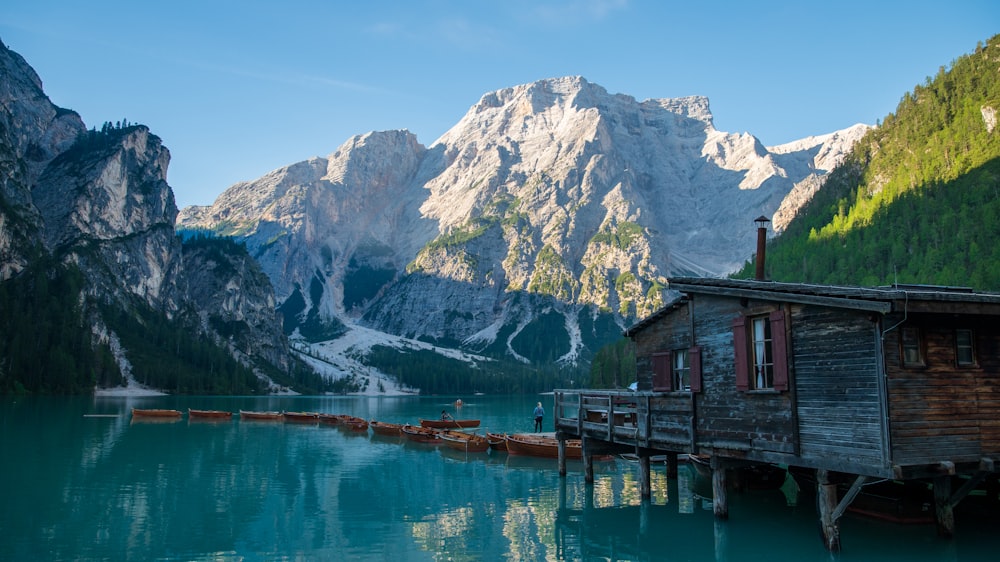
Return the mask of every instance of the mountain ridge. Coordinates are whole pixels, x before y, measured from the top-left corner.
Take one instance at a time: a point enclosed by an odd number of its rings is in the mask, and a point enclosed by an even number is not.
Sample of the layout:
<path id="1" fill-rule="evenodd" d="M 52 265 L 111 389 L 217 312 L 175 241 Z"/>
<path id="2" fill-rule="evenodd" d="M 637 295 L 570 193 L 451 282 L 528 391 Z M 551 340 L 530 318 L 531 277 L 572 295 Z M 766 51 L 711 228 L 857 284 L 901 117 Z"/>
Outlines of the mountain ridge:
<path id="1" fill-rule="evenodd" d="M 739 268 L 754 250 L 752 220 L 762 213 L 782 221 L 814 193 L 828 169 L 869 126 L 861 125 L 767 149 L 753 135 L 716 132 L 706 97 L 637 101 L 574 76 L 541 81 L 485 93 L 453 127 L 427 148 L 406 130 L 372 132 L 350 138 L 328 157 L 305 160 L 229 188 L 212 205 L 181 209 L 177 226 L 237 236 L 272 278 L 279 301 L 304 303 L 292 318 L 320 317 L 524 362 L 540 360 L 518 350 L 517 337 L 539 323 L 547 311 L 561 318 L 568 346 L 558 358 L 575 365 L 629 321 L 661 306 L 668 274 L 720 275 Z"/>
<path id="2" fill-rule="evenodd" d="M 175 234 L 176 204 L 166 177 L 171 153 L 145 125 L 122 122 L 88 130 L 77 112 L 55 106 L 45 94 L 39 77 L 23 57 L 0 44 L 0 169 L 0 299 L 6 312 L 0 319 L 0 392 L 37 393 L 135 392 L 158 388 L 184 393 L 259 392 L 295 384 L 307 389 L 317 382 L 295 364 L 282 330 L 269 280 L 239 246 L 219 239 L 186 244 Z"/>

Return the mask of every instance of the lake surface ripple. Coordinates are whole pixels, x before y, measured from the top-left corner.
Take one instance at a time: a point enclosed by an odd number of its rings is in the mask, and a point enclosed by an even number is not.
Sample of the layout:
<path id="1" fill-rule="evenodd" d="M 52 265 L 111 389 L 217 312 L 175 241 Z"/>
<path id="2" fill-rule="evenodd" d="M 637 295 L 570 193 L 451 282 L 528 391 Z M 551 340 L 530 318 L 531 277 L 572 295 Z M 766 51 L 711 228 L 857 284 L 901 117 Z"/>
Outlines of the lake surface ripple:
<path id="1" fill-rule="evenodd" d="M 711 486 L 682 464 L 677 479 L 668 479 L 663 464 L 652 466 L 652 499 L 643 501 L 638 492 L 639 465 L 621 458 L 595 464 L 595 483 L 585 484 L 581 462 L 569 462 L 567 477 L 559 477 L 555 460 L 509 456 L 505 453 L 471 454 L 319 424 L 301 424 L 234 419 L 218 422 L 183 419 L 170 423 L 132 421 L 131 408 L 317 411 L 403 424 L 436 417 L 446 408 L 457 417 L 481 419 L 480 432 L 531 432 L 533 404 L 540 399 L 551 414 L 551 396 L 466 397 L 460 409 L 445 397 L 246 397 L 0 398 L 0 475 L 4 499 L 0 519 L 0 560 L 475 560 L 868 561 L 993 561 L 1000 547 L 998 517 L 957 516 L 957 536 L 951 540 L 937 538 L 933 525 L 898 525 L 847 514 L 841 522 L 843 552 L 831 556 L 819 540 L 814 497 L 799 492 L 790 478 L 780 490 L 731 494 L 729 521 L 717 521 L 711 513 Z"/>

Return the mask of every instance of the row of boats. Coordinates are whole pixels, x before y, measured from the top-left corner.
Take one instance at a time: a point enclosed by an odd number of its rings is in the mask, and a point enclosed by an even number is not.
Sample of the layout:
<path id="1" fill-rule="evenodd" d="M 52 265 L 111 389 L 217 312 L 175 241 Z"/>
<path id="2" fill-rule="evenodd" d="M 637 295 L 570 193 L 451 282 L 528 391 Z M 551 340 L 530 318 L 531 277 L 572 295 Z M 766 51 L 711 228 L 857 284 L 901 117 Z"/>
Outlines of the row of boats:
<path id="1" fill-rule="evenodd" d="M 238 410 L 240 420 L 255 421 L 280 421 L 292 423 L 311 423 L 336 425 L 352 431 L 372 433 L 379 436 L 401 438 L 420 443 L 443 446 L 469 453 L 484 453 L 492 450 L 506 452 L 510 454 L 550 458 L 558 458 L 559 441 L 552 434 L 517 433 L 513 434 L 488 432 L 478 433 L 479 419 L 420 419 L 419 424 L 393 423 L 366 419 L 350 415 L 313 412 L 279 411 L 258 411 Z M 171 409 L 146 409 L 132 408 L 132 419 L 180 420 L 184 415 L 182 411 Z M 233 412 L 217 410 L 188 409 L 187 413 L 190 420 L 231 420 L 234 416 Z M 578 440 L 565 440 L 565 458 L 570 459 L 582 459 L 582 442 Z"/>

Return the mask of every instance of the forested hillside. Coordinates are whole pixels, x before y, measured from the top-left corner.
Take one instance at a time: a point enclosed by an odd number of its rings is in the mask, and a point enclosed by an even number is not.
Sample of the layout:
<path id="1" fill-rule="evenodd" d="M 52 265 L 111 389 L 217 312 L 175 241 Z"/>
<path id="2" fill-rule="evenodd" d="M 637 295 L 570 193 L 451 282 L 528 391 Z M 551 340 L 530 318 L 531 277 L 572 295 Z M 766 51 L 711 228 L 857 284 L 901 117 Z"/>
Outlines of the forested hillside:
<path id="1" fill-rule="evenodd" d="M 979 290 L 1000 290 L 1000 244 L 996 243 L 1000 229 L 1000 132 L 996 128 L 1000 107 L 1000 36 L 996 36 L 976 46 L 975 51 L 954 61 L 950 68 L 941 67 L 935 76 L 904 95 L 895 112 L 862 139 L 842 165 L 832 172 L 823 188 L 778 237 L 768 243 L 766 261 L 767 278 L 777 281 L 874 286 L 893 282 L 969 286 Z M 754 267 L 751 263 L 736 275 L 744 278 L 753 277 Z"/>

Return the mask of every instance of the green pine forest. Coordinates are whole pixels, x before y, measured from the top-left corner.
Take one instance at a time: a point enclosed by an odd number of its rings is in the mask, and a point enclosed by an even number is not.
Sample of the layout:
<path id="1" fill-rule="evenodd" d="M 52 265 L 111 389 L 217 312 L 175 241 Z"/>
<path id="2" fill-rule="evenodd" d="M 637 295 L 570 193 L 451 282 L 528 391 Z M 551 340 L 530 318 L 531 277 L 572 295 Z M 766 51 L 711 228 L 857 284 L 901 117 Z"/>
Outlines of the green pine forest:
<path id="1" fill-rule="evenodd" d="M 868 133 L 782 233 L 768 242 L 765 257 L 765 276 L 773 281 L 858 286 L 881 286 L 896 283 L 970 287 L 982 291 L 1000 291 L 1000 140 L 1000 34 L 976 46 L 974 53 L 961 57 L 903 96 L 896 110 Z M 631 342 L 624 340 L 600 350 L 592 364 L 590 380 L 592 388 L 613 388 L 635 378 L 634 357 L 623 351 Z M 752 259 L 733 277 L 747 279 L 754 278 L 756 261 Z"/>
<path id="2" fill-rule="evenodd" d="M 966 286 L 985 291 L 1000 291 L 1000 130 L 1000 36 L 994 36 L 903 95 L 895 112 L 890 114 L 859 143 L 788 227 L 767 244 L 766 277 L 775 281 L 872 286 L 900 283 Z M 107 345 L 92 346 L 84 307 L 95 305 L 79 301 L 84 282 L 80 273 L 43 258 L 19 276 L 0 285 L 0 393 L 70 394 L 91 392 L 95 384 L 114 385 L 122 376 Z M 127 336 L 144 383 L 182 393 L 253 393 L 262 391 L 252 374 L 211 343 L 190 336 L 180 327 L 155 314 L 115 315 L 106 310 L 102 315 L 111 327 Z M 510 365 L 481 381 L 466 368 L 445 369 L 439 364 L 426 370 L 436 374 L 402 382 L 439 391 L 529 392 L 573 385 L 558 368 L 510 370 Z M 628 339 L 601 348 L 591 362 L 590 387 L 623 387 L 635 379 L 635 358 Z M 304 368 L 291 373 L 271 373 L 277 382 L 308 392 L 347 391 L 333 388 Z M 408 378 L 397 356 L 377 349 L 369 358 L 376 367 Z M 756 267 L 752 259 L 734 277 L 751 278 Z M 121 126 L 89 134 L 94 138 L 116 132 Z M 428 360 L 417 355 L 405 358 L 410 362 Z"/>
<path id="3" fill-rule="evenodd" d="M 98 301 L 87 293 L 85 277 L 76 266 L 62 264 L 53 256 L 41 255 L 22 273 L 0 284 L 0 387 L 0 394 L 30 394 L 67 395 L 92 393 L 95 386 L 112 387 L 124 383 L 123 374 L 107 343 L 95 343 L 90 326 L 93 318 L 98 317 L 119 336 L 137 381 L 142 384 L 177 394 L 259 394 L 267 390 L 250 369 L 237 361 L 222 347 L 180 319 L 169 319 L 141 304 L 125 307 Z M 304 393 L 318 393 L 341 390 L 337 385 L 327 381 L 297 360 L 288 372 L 270 371 L 266 373 L 278 384 L 294 388 Z M 215 244 L 220 252 L 237 251 L 229 240 L 195 240 L 192 244 Z"/>
<path id="4" fill-rule="evenodd" d="M 1000 244 L 996 243 L 1000 229 L 1000 129 L 1000 36 L 995 36 L 935 75 L 903 96 L 896 110 L 859 142 L 843 164 L 831 173 L 827 182 L 782 233 L 768 243 L 764 262 L 767 278 L 775 281 L 870 286 L 898 283 L 971 287 L 983 291 L 1000 291 Z M 752 260 L 735 277 L 752 279 L 755 266 Z"/>

